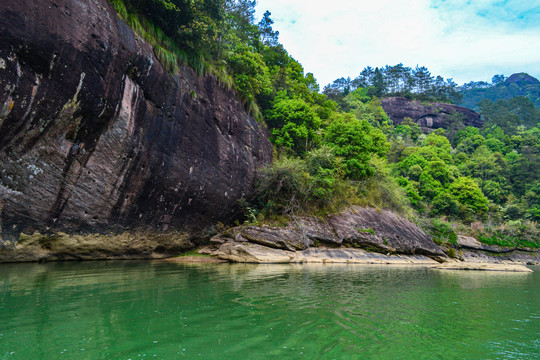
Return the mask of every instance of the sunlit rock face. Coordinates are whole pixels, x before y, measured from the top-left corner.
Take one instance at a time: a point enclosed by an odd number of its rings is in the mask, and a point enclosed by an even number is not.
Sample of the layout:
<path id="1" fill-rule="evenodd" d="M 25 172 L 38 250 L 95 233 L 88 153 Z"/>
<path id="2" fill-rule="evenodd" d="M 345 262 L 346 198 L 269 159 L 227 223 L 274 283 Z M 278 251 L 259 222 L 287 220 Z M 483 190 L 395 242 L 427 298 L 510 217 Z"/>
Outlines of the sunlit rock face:
<path id="1" fill-rule="evenodd" d="M 463 125 L 468 126 L 481 127 L 483 124 L 479 114 L 472 110 L 462 107 L 454 105 L 442 103 L 426 103 L 401 97 L 391 97 L 380 100 L 383 108 L 395 125 L 402 123 L 406 117 L 411 118 L 413 122 L 419 124 L 424 132 L 427 133 L 439 128 L 448 128 L 455 124 L 457 121 L 461 121 Z"/>
<path id="2" fill-rule="evenodd" d="M 21 232 L 45 231 L 82 232 L 118 232 L 141 228 L 172 231 L 182 229 L 203 230 L 212 224 L 233 217 L 238 198 L 251 196 L 256 178 L 256 169 L 271 160 L 271 146 L 263 129 L 248 115 L 232 90 L 224 88 L 212 76 L 198 76 L 188 67 L 181 68 L 178 74 L 171 76 L 157 60 L 151 47 L 131 31 L 125 23 L 118 19 L 107 0 L 2 0 L 0 4 L 0 165 L 0 232 L 5 242 L 17 240 Z"/>
<path id="3" fill-rule="evenodd" d="M 305 216 L 296 218 L 285 226 L 240 226 L 213 237 L 211 242 L 216 251 L 212 254 L 229 260 L 238 261 L 241 252 L 263 252 L 263 248 L 267 248 L 272 256 L 293 256 L 292 253 L 316 247 L 347 248 L 361 248 L 385 254 L 420 254 L 435 257 L 445 256 L 443 250 L 434 243 L 432 239 L 413 223 L 402 217 L 389 211 L 354 206 L 339 213 L 330 215 L 324 218 Z M 259 245 L 263 247 L 247 245 L 248 243 Z M 276 248 L 286 252 L 275 252 Z M 238 258 L 228 258 L 232 254 Z"/>

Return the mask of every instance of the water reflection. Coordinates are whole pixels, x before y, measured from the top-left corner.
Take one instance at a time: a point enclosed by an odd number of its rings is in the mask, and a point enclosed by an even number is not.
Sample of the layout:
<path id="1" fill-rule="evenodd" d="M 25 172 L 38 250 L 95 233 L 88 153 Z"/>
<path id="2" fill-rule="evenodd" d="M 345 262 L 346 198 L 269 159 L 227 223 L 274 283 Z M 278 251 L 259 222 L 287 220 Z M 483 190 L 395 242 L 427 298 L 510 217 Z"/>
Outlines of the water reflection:
<path id="1" fill-rule="evenodd" d="M 540 268 L 534 273 L 505 273 L 436 271 L 418 267 L 330 264 L 284 265 L 217 264 L 177 264 L 131 261 L 127 262 L 101 262 L 0 265 L 0 357 L 15 351 L 9 358 L 131 358 L 156 356 L 161 358 L 200 357 L 207 359 L 276 358 L 431 358 L 437 353 L 442 358 L 497 358 L 539 353 L 540 325 Z"/>

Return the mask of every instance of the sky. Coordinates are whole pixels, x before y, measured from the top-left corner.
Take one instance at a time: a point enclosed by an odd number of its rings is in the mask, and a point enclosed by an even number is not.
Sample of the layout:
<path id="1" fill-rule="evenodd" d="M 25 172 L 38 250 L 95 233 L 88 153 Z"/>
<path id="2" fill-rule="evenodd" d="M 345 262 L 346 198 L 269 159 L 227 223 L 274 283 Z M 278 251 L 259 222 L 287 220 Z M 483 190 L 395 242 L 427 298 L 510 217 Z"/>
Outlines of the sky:
<path id="1" fill-rule="evenodd" d="M 525 72 L 540 79 L 540 0 L 339 0 L 325 1 L 303 0 L 258 0 L 256 10 L 257 19 L 261 18 L 264 11 L 269 10 L 274 21 L 273 29 L 280 32 L 279 40 L 291 55 L 303 65 L 306 73 L 312 71 L 322 88 L 337 78 L 350 76 L 353 80 L 366 66 L 377 67 L 402 63 L 408 67 L 426 66 L 434 76 L 440 75 L 444 78 L 451 78 L 460 85 L 470 81 L 491 81 L 493 75 L 500 74 L 507 76 L 517 72 Z"/>

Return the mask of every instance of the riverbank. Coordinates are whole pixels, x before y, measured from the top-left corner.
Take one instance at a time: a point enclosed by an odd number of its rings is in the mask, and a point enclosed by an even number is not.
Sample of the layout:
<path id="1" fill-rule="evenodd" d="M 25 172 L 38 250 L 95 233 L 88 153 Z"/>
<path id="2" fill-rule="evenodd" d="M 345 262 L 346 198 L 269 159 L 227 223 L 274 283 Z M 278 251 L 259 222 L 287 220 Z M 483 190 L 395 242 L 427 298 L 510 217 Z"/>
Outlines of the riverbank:
<path id="1" fill-rule="evenodd" d="M 67 234 L 63 233 L 43 234 L 36 232 L 29 234 L 21 233 L 18 241 L 0 243 L 0 262 L 26 262 L 108 260 L 167 259 L 172 262 L 229 262 L 262 264 L 289 263 L 297 264 L 308 263 L 380 264 L 434 266 L 444 263 L 452 264 L 452 268 L 476 269 L 485 270 L 493 268 L 504 269 L 511 265 L 531 265 L 540 263 L 540 252 L 534 249 L 520 248 L 506 248 L 482 244 L 474 238 L 459 236 L 457 243 L 445 248 L 438 245 L 415 224 L 392 212 L 370 208 L 352 207 L 341 212 L 324 217 L 298 216 L 289 218 L 277 223 L 238 226 L 231 228 L 223 228 L 211 238 L 197 238 L 186 232 L 174 232 L 164 233 L 143 231 L 114 234 Z"/>
<path id="2" fill-rule="evenodd" d="M 206 259 L 190 256 L 167 259 L 162 261 L 183 263 L 190 262 L 216 262 L 223 261 L 235 263 L 274 264 L 344 264 L 421 266 L 439 270 L 467 270 L 490 271 L 531 272 L 533 271 L 524 265 L 532 264 L 532 262 L 514 262 L 510 260 L 488 259 L 482 261 L 469 258 L 465 260 L 446 258 L 437 258 L 436 260 L 425 255 L 384 254 L 351 248 L 312 248 L 301 251 L 291 251 L 271 248 L 257 244 L 249 243 L 238 244 L 230 243 L 223 247 L 209 246 L 199 249 L 198 254 L 207 255 Z"/>

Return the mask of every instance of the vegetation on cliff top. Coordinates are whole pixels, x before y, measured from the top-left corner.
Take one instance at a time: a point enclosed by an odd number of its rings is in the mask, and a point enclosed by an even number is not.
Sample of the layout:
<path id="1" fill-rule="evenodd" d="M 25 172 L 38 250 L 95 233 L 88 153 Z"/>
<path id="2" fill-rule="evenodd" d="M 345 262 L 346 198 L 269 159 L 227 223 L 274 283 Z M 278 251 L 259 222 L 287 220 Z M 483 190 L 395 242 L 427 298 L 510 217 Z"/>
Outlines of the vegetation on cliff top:
<path id="1" fill-rule="evenodd" d="M 157 56 L 171 72 L 179 65 L 189 63 L 197 72 L 214 74 L 226 85 L 235 89 L 253 115 L 266 122 L 275 148 L 275 162 L 262 170 L 256 203 L 243 202 L 246 218 L 266 218 L 278 215 L 333 212 L 351 204 L 391 209 L 414 219 L 442 243 L 454 243 L 456 232 L 468 234 L 490 243 L 538 246 L 540 211 L 540 112 L 527 96 L 492 102 L 487 100 L 478 104 L 486 126 L 482 129 L 465 127 L 457 117 L 449 129 L 423 134 L 418 124 L 408 120 L 395 127 L 380 105 L 378 97 L 399 95 L 426 101 L 458 102 L 469 93 L 460 90 L 452 80 L 432 76 L 426 67 L 407 68 L 401 64 L 379 68 L 365 68 L 355 80 L 341 78 L 328 85 L 322 94 L 312 73 L 305 74 L 302 65 L 288 54 L 278 40 L 279 33 L 272 28 L 271 14 L 267 11 L 259 23 L 255 23 L 254 14 L 255 0 L 111 0 L 118 13 L 137 32 L 153 45 Z"/>
<path id="2" fill-rule="evenodd" d="M 496 102 L 499 100 L 510 100 L 517 97 L 525 97 L 529 99 L 535 107 L 540 107 L 540 81 L 537 79 L 525 73 L 516 73 L 507 78 L 503 74 L 493 76 L 491 83 L 481 81 L 477 82 L 470 82 L 459 87 L 459 91 L 463 96 L 462 101 L 458 104 L 479 111 L 481 102 L 487 100 L 491 102 Z"/>

